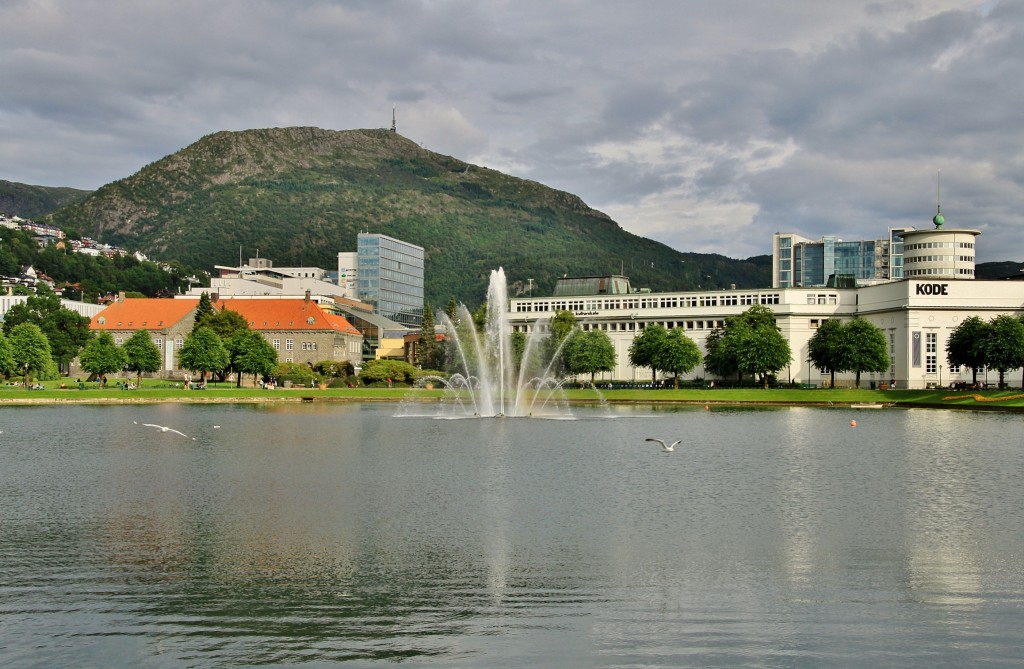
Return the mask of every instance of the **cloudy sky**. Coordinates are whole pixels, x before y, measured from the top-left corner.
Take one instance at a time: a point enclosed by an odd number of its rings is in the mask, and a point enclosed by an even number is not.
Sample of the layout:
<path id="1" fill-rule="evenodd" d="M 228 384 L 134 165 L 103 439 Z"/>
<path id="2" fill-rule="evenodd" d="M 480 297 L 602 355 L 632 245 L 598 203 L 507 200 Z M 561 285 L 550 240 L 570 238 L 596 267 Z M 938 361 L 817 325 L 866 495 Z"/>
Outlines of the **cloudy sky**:
<path id="1" fill-rule="evenodd" d="M 685 251 L 714 252 L 737 258 L 770 252 L 770 234 L 777 231 L 852 239 L 881 238 L 892 226 L 930 227 L 941 173 L 941 203 L 948 227 L 980 228 L 978 261 L 1024 259 L 1024 4 L 1019 0 L 900 0 L 823 2 L 819 0 L 405 0 L 177 0 L 165 3 L 112 0 L 0 0 L 0 179 L 51 186 L 99 187 L 216 131 L 289 126 L 347 129 L 389 126 L 394 106 L 400 133 L 430 149 L 577 194 L 628 230 Z"/>

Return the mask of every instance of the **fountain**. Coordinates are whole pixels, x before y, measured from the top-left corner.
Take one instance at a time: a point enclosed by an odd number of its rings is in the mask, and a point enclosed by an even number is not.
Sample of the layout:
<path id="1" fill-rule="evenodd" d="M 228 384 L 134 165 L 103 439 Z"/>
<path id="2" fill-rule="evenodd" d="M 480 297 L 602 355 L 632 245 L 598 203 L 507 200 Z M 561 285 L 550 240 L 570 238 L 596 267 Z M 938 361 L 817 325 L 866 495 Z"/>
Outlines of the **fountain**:
<path id="1" fill-rule="evenodd" d="M 553 376 L 551 363 L 540 363 L 538 345 L 548 337 L 537 328 L 527 335 L 521 358 L 522 364 L 517 365 L 513 351 L 512 331 L 508 321 L 508 294 L 504 270 L 500 268 L 491 272 L 488 289 L 485 328 L 479 334 L 474 327 L 472 315 L 464 305 L 459 305 L 458 322 L 454 323 L 443 313 L 438 320 L 446 327 L 449 342 L 455 355 L 456 371 L 447 378 L 434 376 L 425 378 L 421 382 L 438 384 L 446 390 L 441 403 L 449 417 L 507 417 L 530 416 L 557 418 L 571 417 L 561 382 Z M 558 360 L 560 349 L 552 355 L 552 360 Z"/>

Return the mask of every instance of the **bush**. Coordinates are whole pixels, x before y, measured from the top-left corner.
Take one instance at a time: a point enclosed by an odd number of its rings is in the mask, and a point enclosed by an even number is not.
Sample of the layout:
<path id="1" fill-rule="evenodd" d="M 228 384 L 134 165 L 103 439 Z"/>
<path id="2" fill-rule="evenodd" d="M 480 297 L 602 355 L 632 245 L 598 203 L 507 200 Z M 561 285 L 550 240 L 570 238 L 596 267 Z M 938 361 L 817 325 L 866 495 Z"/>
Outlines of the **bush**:
<path id="1" fill-rule="evenodd" d="M 285 381 L 291 381 L 293 385 L 300 386 L 309 386 L 311 381 L 318 379 L 313 371 L 307 365 L 298 363 L 280 363 L 275 370 L 275 377 L 280 385 Z"/>
<path id="2" fill-rule="evenodd" d="M 325 360 L 313 364 L 313 371 L 317 373 L 321 378 L 344 378 L 354 374 L 354 366 L 350 361 L 346 360 L 339 361 L 331 360 Z"/>
<path id="3" fill-rule="evenodd" d="M 419 373 L 418 369 L 411 364 L 398 360 L 373 360 L 365 362 L 360 373 L 360 380 L 367 385 L 372 385 L 380 383 L 387 386 L 387 379 L 392 379 L 393 385 L 401 384 L 408 385 L 414 383 Z"/>

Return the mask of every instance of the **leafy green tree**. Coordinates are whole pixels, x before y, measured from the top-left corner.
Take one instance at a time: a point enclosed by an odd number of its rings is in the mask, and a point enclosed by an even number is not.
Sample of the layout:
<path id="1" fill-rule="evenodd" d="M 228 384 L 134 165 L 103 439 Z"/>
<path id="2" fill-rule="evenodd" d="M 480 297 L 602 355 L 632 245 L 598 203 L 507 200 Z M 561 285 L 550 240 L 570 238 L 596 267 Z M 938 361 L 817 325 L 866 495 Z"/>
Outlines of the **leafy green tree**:
<path id="1" fill-rule="evenodd" d="M 972 383 L 977 383 L 978 371 L 985 366 L 985 356 L 984 343 L 986 339 L 989 324 L 976 316 L 972 316 L 963 320 L 950 334 L 947 340 L 946 351 L 948 364 L 951 370 L 964 365 L 972 369 Z"/>
<path id="2" fill-rule="evenodd" d="M 226 342 L 234 336 L 238 332 L 249 329 L 248 323 L 245 319 L 239 312 L 228 309 L 221 309 L 203 317 L 202 325 L 211 329 L 221 338 L 222 342 Z"/>
<path id="3" fill-rule="evenodd" d="M 628 354 L 630 364 L 635 367 L 650 367 L 652 374 L 652 386 L 656 381 L 657 373 L 660 369 L 658 365 L 658 356 L 664 345 L 668 332 L 664 326 L 656 323 L 646 325 L 639 334 L 633 340 L 630 346 Z"/>
<path id="4" fill-rule="evenodd" d="M 999 373 L 999 389 L 1005 388 L 1005 371 L 1024 366 L 1024 323 L 1012 316 L 1006 315 L 995 316 L 990 322 L 983 345 L 985 360 L 987 367 L 997 369 Z"/>
<path id="5" fill-rule="evenodd" d="M 709 373 L 721 377 L 727 377 L 735 373 L 741 376 L 734 349 L 730 347 L 724 337 L 725 333 L 725 327 L 712 330 L 708 335 L 705 341 L 706 351 L 704 361 L 705 370 Z"/>
<path id="6" fill-rule="evenodd" d="M 566 370 L 564 364 L 565 360 L 564 356 L 558 354 L 563 343 L 576 327 L 576 316 L 570 311 L 559 309 L 549 322 L 549 335 L 545 342 L 544 358 L 546 363 L 550 363 L 552 371 L 555 376 L 563 376 Z"/>
<path id="7" fill-rule="evenodd" d="M 272 374 L 277 364 L 277 352 L 269 342 L 258 332 L 247 329 L 238 332 L 228 341 L 227 348 L 229 352 L 231 365 L 237 372 L 237 387 L 241 387 L 242 374 L 254 374 L 253 385 L 257 385 L 258 378 Z"/>
<path id="8" fill-rule="evenodd" d="M 37 324 L 46 336 L 51 348 L 51 355 L 62 373 L 66 371 L 83 346 L 92 339 L 93 334 L 89 327 L 90 319 L 62 306 L 59 296 L 45 284 L 39 284 L 36 294 L 29 296 L 24 302 L 12 306 L 5 315 L 4 330 L 7 334 L 17 325 L 28 322 Z"/>
<path id="9" fill-rule="evenodd" d="M 193 328 L 193 333 L 197 329 L 205 324 L 205 320 L 213 315 L 215 311 L 210 297 L 208 293 L 204 291 L 201 294 L 195 313 Z"/>
<path id="10" fill-rule="evenodd" d="M 861 372 L 884 372 L 890 367 L 890 361 L 885 334 L 881 329 L 863 318 L 857 317 L 843 325 L 843 335 L 846 341 L 848 361 L 844 371 L 855 373 L 855 387 L 860 388 Z"/>
<path id="11" fill-rule="evenodd" d="M 7 337 L 3 333 L 2 329 L 0 329 L 0 374 L 9 377 L 16 369 L 15 363 L 10 343 Z"/>
<path id="12" fill-rule="evenodd" d="M 30 375 L 40 376 L 44 374 L 54 365 L 50 350 L 49 342 L 39 326 L 34 323 L 26 322 L 13 327 L 8 336 L 15 370 L 24 375 L 24 383 L 27 388 Z"/>
<path id="13" fill-rule="evenodd" d="M 585 331 L 575 330 L 563 346 L 563 357 L 568 371 L 573 374 L 590 374 L 590 382 L 593 386 L 596 373 L 614 370 L 616 359 L 614 345 L 609 336 L 604 331 L 596 329 Z"/>
<path id="14" fill-rule="evenodd" d="M 230 363 L 230 356 L 219 337 L 211 328 L 200 326 L 187 336 L 179 352 L 179 363 L 183 369 L 200 373 L 200 381 L 205 381 L 207 372 L 215 372 L 225 369 Z"/>
<path id="15" fill-rule="evenodd" d="M 702 362 L 702 355 L 696 343 L 679 328 L 674 328 L 667 331 L 654 358 L 653 363 L 660 370 L 672 373 L 674 377 L 674 388 L 679 389 L 679 376 L 689 372 Z"/>
<path id="16" fill-rule="evenodd" d="M 844 327 L 841 321 L 837 319 L 828 319 L 821 323 L 817 330 L 808 343 L 808 353 L 811 363 L 820 370 L 827 371 L 830 375 L 830 387 L 835 387 L 835 375 L 837 371 L 843 371 L 849 368 L 850 364 L 846 342 Z"/>
<path id="17" fill-rule="evenodd" d="M 710 369 L 717 367 L 724 369 L 728 365 L 735 364 L 735 369 L 742 377 L 743 373 L 761 376 L 765 388 L 768 388 L 769 379 L 790 362 L 792 357 L 790 346 L 776 325 L 773 311 L 762 305 L 754 305 L 741 314 L 727 319 L 721 334 L 708 340 L 709 353 L 705 357 L 705 366 Z M 720 373 L 717 368 L 714 373 Z"/>
<path id="18" fill-rule="evenodd" d="M 101 331 L 85 347 L 80 356 L 80 364 L 82 369 L 92 374 L 96 374 L 102 380 L 102 385 L 106 385 L 108 373 L 116 373 L 125 368 L 127 361 L 127 355 L 121 347 L 117 346 L 109 332 Z"/>
<path id="19" fill-rule="evenodd" d="M 161 353 L 146 330 L 138 330 L 123 344 L 122 349 L 126 357 L 125 368 L 137 374 L 137 387 L 141 389 L 141 378 L 143 373 L 154 373 L 160 370 L 162 361 Z"/>

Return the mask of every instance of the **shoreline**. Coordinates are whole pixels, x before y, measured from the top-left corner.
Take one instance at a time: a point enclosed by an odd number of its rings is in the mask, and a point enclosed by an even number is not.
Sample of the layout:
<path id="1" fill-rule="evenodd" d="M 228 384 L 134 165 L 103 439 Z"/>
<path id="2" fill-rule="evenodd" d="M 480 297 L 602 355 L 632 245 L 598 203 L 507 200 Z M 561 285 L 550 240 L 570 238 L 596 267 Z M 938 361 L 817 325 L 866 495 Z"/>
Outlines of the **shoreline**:
<path id="1" fill-rule="evenodd" d="M 1024 395 L 1007 391 L 982 394 L 954 393 L 947 391 L 883 391 L 848 389 L 794 391 L 749 390 L 675 391 L 671 390 L 605 391 L 595 397 L 592 391 L 568 391 L 565 401 L 571 406 L 597 406 L 601 405 L 743 407 L 780 407 L 839 408 L 858 410 L 893 409 L 946 409 L 1024 413 Z M 126 391 L 114 389 L 80 391 L 73 389 L 45 391 L 0 391 L 0 408 L 55 405 L 135 405 L 168 403 L 205 405 L 218 404 L 268 404 L 291 403 L 344 404 L 375 402 L 390 402 L 440 403 L 444 398 L 443 392 L 414 389 L 372 389 L 347 390 L 295 389 L 269 391 L 242 389 L 218 389 L 207 391 Z"/>

